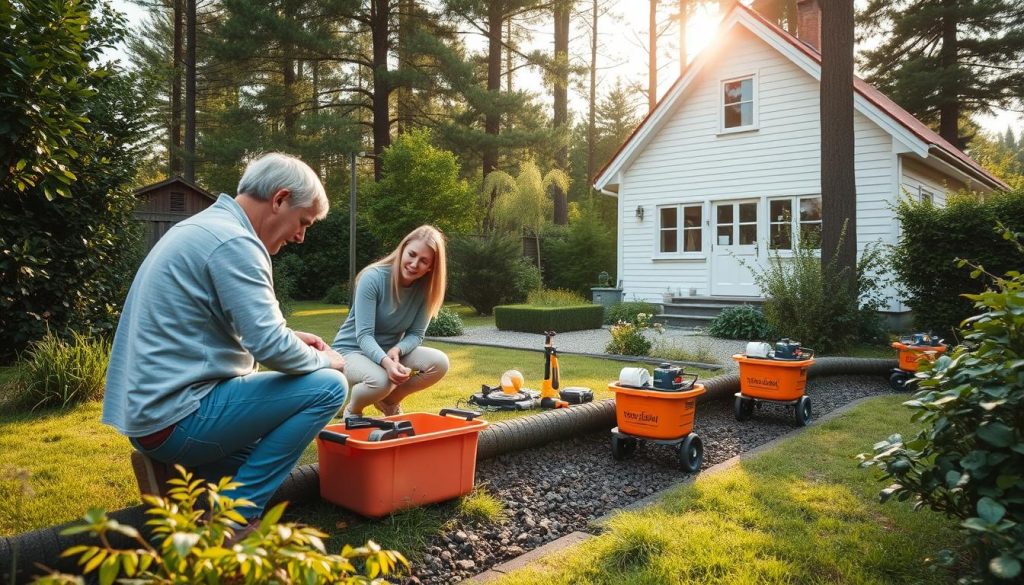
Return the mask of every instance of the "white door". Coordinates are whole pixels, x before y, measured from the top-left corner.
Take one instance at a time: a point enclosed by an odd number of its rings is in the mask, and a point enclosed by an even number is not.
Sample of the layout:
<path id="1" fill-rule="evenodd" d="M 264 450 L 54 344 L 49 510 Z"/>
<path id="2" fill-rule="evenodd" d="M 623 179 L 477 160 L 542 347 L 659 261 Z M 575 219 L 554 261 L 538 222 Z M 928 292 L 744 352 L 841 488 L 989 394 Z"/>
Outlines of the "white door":
<path id="1" fill-rule="evenodd" d="M 714 227 L 712 231 L 711 288 L 712 295 L 731 296 L 760 296 L 760 292 L 754 281 L 752 267 L 758 266 L 759 255 L 758 251 L 759 207 L 759 200 L 745 200 L 743 201 L 719 202 L 714 203 L 712 217 Z"/>

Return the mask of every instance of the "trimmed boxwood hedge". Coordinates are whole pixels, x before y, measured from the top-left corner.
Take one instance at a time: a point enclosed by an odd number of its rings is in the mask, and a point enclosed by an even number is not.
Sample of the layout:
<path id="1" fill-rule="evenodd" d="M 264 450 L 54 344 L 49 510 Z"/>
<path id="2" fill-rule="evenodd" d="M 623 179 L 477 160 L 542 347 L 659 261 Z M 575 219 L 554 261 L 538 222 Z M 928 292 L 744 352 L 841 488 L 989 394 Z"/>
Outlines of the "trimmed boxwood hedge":
<path id="1" fill-rule="evenodd" d="M 494 310 L 495 322 L 497 329 L 525 332 L 540 333 L 549 330 L 561 332 L 601 328 L 603 321 L 603 305 L 584 305 L 561 307 L 543 307 L 524 304 L 495 306 Z"/>

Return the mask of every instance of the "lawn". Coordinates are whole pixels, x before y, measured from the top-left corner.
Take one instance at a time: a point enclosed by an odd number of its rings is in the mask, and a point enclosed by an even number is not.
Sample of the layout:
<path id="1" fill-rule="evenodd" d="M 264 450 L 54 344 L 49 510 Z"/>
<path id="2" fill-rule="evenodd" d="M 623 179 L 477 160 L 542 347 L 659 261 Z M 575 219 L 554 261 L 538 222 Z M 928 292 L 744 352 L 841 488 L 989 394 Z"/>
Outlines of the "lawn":
<path id="1" fill-rule="evenodd" d="M 317 334 L 329 343 L 333 341 L 338 330 L 348 314 L 348 307 L 344 305 L 336 305 L 313 301 L 303 301 L 294 303 L 294 309 L 288 320 L 289 326 L 296 330 Z M 448 303 L 447 307 L 453 309 L 460 317 L 466 327 L 494 325 L 494 316 L 480 316 L 470 307 L 460 304 Z"/>
<path id="2" fill-rule="evenodd" d="M 837 419 L 808 428 L 805 432 L 724 472 L 700 477 L 695 483 L 674 490 L 653 507 L 615 515 L 602 535 L 500 580 L 500 585 L 552 584 L 733 583 L 952 583 L 955 579 L 943 571 L 933 572 L 924 562 L 943 548 L 956 549 L 959 541 L 955 523 L 934 512 L 912 510 L 909 502 L 878 504 L 879 485 L 874 472 L 859 469 L 853 455 L 871 450 L 873 443 L 897 431 L 910 436 L 915 428 L 906 409 L 899 406 L 907 397 L 891 396 L 871 399 Z"/>

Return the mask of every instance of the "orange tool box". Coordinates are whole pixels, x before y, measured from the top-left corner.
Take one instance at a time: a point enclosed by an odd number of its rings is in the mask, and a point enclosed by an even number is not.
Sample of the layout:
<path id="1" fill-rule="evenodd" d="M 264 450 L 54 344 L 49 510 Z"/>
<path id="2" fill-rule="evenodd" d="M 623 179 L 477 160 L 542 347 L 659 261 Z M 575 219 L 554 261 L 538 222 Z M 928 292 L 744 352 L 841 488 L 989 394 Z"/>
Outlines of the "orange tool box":
<path id="1" fill-rule="evenodd" d="M 692 389 L 683 391 L 661 391 L 653 389 L 630 388 L 611 383 L 608 388 L 615 393 L 616 420 L 619 431 L 642 438 L 659 439 L 674 439 L 686 436 L 692 431 L 697 397 L 706 391 L 702 384 L 694 384 Z"/>
<path id="2" fill-rule="evenodd" d="M 780 401 L 799 400 L 805 393 L 808 368 L 814 361 L 813 359 L 791 360 L 750 358 L 742 354 L 736 354 L 731 357 L 738 363 L 741 394 L 746 397 Z"/>
<path id="3" fill-rule="evenodd" d="M 947 351 L 947 346 L 943 345 L 938 345 L 934 346 L 928 345 L 921 346 L 905 344 L 899 341 L 894 341 L 891 345 L 894 349 L 898 350 L 899 364 L 899 369 L 909 372 L 918 372 L 919 360 L 924 359 L 929 361 L 933 361 L 939 356 Z"/>
<path id="4" fill-rule="evenodd" d="M 399 429 L 408 429 L 410 423 L 415 435 L 404 434 L 395 438 L 380 438 L 382 430 L 373 428 L 347 429 L 345 424 L 328 425 L 317 437 L 321 496 L 326 500 L 367 517 L 380 517 L 399 510 L 447 500 L 469 493 L 474 485 L 478 433 L 489 423 L 476 418 L 480 413 L 453 409 L 442 409 L 440 414 L 416 413 L 398 415 L 375 420 L 399 423 Z"/>

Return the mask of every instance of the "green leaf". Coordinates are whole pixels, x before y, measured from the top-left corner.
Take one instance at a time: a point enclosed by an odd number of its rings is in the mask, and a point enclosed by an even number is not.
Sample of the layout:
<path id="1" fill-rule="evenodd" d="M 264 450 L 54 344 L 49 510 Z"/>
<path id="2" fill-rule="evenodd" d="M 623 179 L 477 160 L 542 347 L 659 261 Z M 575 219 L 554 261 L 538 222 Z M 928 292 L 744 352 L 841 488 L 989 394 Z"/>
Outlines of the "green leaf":
<path id="1" fill-rule="evenodd" d="M 99 576 L 100 585 L 112 585 L 112 584 L 117 576 L 120 564 L 118 556 L 112 555 L 105 560 L 100 567 Z"/>
<path id="2" fill-rule="evenodd" d="M 1014 443 L 1014 433 L 1012 429 L 1003 423 L 997 421 L 980 424 L 976 434 L 984 441 L 996 447 L 1008 447 Z"/>
<path id="3" fill-rule="evenodd" d="M 186 557 L 191 549 L 199 540 L 200 534 L 181 532 L 175 532 L 171 537 L 173 547 L 180 557 Z"/>
<path id="4" fill-rule="evenodd" d="M 1013 557 L 1006 555 L 1002 555 L 991 560 L 989 564 L 989 571 L 998 578 L 1006 580 L 1015 579 L 1021 572 L 1021 564 L 1019 560 Z"/>
<path id="5" fill-rule="evenodd" d="M 996 524 L 1003 518 L 1006 512 L 1005 507 L 989 497 L 983 497 L 978 501 L 977 510 L 980 517 L 991 524 Z"/>

